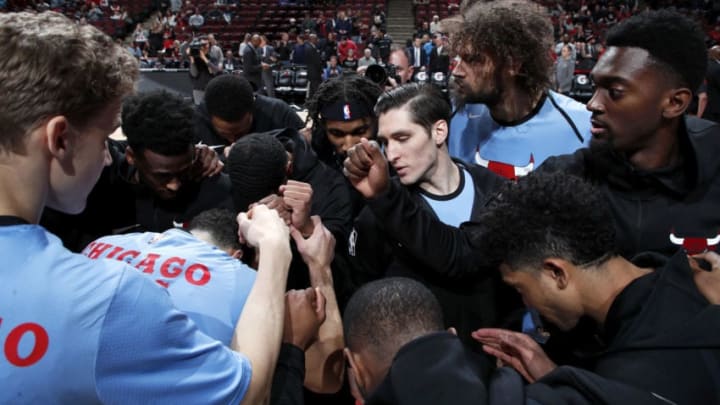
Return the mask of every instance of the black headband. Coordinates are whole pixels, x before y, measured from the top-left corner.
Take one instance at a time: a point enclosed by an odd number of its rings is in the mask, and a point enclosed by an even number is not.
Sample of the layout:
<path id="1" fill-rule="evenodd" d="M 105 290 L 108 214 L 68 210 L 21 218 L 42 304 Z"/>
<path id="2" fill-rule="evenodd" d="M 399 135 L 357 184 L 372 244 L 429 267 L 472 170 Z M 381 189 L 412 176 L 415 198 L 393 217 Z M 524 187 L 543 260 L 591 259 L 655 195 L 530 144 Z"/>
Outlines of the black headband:
<path id="1" fill-rule="evenodd" d="M 362 104 L 352 101 L 348 102 L 340 100 L 333 104 L 323 107 L 320 113 L 322 119 L 332 121 L 350 121 L 367 117 L 372 115 L 372 111 Z"/>

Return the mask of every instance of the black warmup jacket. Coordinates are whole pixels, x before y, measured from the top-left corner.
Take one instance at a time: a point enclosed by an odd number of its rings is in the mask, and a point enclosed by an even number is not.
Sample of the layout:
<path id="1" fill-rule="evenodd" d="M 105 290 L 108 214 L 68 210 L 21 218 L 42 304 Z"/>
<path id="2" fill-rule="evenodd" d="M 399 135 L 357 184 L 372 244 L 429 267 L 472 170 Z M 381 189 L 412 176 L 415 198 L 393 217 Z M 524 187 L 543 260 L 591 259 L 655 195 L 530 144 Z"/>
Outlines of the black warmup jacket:
<path id="1" fill-rule="evenodd" d="M 622 405 L 626 404 L 639 405 L 667 405 L 671 403 L 649 392 L 644 391 L 620 381 L 611 380 L 584 369 L 566 366 L 560 366 L 534 383 L 527 385 L 519 373 L 509 367 L 503 367 L 496 370 L 489 383 L 487 404 L 493 405 Z M 476 402 L 481 405 L 486 402 Z"/>
<path id="2" fill-rule="evenodd" d="M 420 337 L 404 345 L 395 356 L 386 377 L 365 402 L 366 405 L 435 405 L 442 404 L 465 405 L 476 405 L 486 403 L 487 393 L 485 383 L 493 367 L 486 356 L 469 351 L 456 336 L 446 332 L 439 332 Z"/>
<path id="3" fill-rule="evenodd" d="M 497 326 L 514 309 L 520 307 L 519 298 L 513 290 L 503 284 L 497 270 L 481 267 L 482 261 L 464 229 L 446 225 L 440 221 L 417 187 L 404 187 L 397 179 L 393 179 L 388 190 L 374 199 L 366 201 L 366 206 L 355 221 L 355 226 L 348 243 L 348 253 L 352 263 L 354 283 L 361 285 L 375 279 L 395 276 L 412 278 L 421 282 L 433 292 L 441 304 L 446 325 L 455 327 L 461 340 L 472 345 L 476 344 L 469 333 L 481 327 Z M 477 221 L 498 187 L 506 181 L 485 168 L 456 161 L 457 165 L 466 167 L 474 180 L 475 194 L 470 221 Z"/>
<path id="4" fill-rule="evenodd" d="M 698 253 L 708 249 L 717 251 L 720 240 L 720 149 L 720 125 L 693 117 L 686 116 L 678 134 L 683 161 L 679 167 L 649 171 L 642 171 L 633 167 L 621 157 L 608 150 L 596 151 L 586 148 L 578 150 L 573 154 L 550 158 L 544 162 L 538 171 L 561 171 L 583 177 L 596 184 L 607 197 L 613 214 L 617 232 L 617 242 L 620 253 L 627 258 L 632 258 L 636 253 L 651 251 L 670 256 L 682 247 L 689 253 Z"/>
<path id="5" fill-rule="evenodd" d="M 296 129 L 302 129 L 305 125 L 295 111 L 286 103 L 282 100 L 261 95 L 256 95 L 254 106 L 252 111 L 253 117 L 253 122 L 249 133 L 254 133 L 265 132 L 277 129 L 289 128 Z M 194 130 L 196 141 L 212 146 L 219 145 L 230 145 L 225 139 L 218 135 L 211 123 L 210 118 L 205 102 L 204 102 L 195 109 L 194 124 Z"/>
<path id="6" fill-rule="evenodd" d="M 619 381 L 656 394 L 678 404 L 720 404 L 720 305 L 710 305 L 697 288 L 684 253 L 678 252 L 663 266 L 650 273 L 631 282 L 615 299 L 608 312 L 601 336 L 608 347 L 596 357 L 592 370 L 603 377 Z"/>
<path id="7" fill-rule="evenodd" d="M 491 404 L 659 404 L 720 404 L 720 306 L 710 305 L 697 289 L 685 255 L 679 252 L 670 259 L 656 253 L 638 255 L 634 261 L 637 266 L 656 267 L 655 271 L 633 281 L 621 291 L 610 306 L 602 332 L 596 337 L 603 349 L 586 358 L 587 370 L 565 366 L 559 367 L 533 384 L 525 386 L 520 376 L 506 368 L 498 369 L 493 376 L 489 387 Z"/>
<path id="8" fill-rule="evenodd" d="M 185 182 L 179 195 L 171 201 L 164 201 L 155 197 L 151 190 L 141 184 L 134 184 L 136 169 L 128 164 L 125 158 L 126 143 L 109 139 L 109 148 L 113 163 L 105 168 L 98 182 L 89 195 L 86 208 L 81 214 L 75 215 L 66 214 L 47 208 L 43 213 L 40 224 L 60 238 L 68 249 L 79 252 L 90 242 L 101 236 L 120 233 L 151 231 L 158 232 L 187 224 L 195 215 L 212 208 L 225 208 L 232 209 L 229 178 L 224 173 L 195 182 Z"/>
<path id="9" fill-rule="evenodd" d="M 352 227 L 352 207 L 350 193 L 350 186 L 342 175 L 319 160 L 313 150 L 296 129 L 287 128 L 268 132 L 277 139 L 293 154 L 292 169 L 290 179 L 307 183 L 311 185 L 313 190 L 313 195 L 310 215 L 319 215 L 325 227 L 332 233 L 336 240 L 336 258 L 346 250 L 346 241 Z M 341 309 L 353 291 L 349 270 L 346 265 L 340 265 L 340 259 L 332 263 L 334 284 Z M 299 253 L 294 252 L 290 273 L 288 277 L 288 288 L 305 288 L 309 286 L 309 276 L 305 265 Z"/>

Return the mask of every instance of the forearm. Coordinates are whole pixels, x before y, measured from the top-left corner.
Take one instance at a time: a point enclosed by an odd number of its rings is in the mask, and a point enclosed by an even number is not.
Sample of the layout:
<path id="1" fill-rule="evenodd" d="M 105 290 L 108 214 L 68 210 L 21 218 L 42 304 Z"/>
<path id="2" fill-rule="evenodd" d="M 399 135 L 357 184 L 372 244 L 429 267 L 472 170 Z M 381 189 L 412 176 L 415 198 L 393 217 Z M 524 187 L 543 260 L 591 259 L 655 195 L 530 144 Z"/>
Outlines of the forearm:
<path id="1" fill-rule="evenodd" d="M 207 64 L 209 72 L 212 74 L 216 74 L 222 71 L 223 71 L 222 64 L 223 63 L 217 64 L 219 65 L 214 64 L 209 61 L 208 62 Z"/>
<path id="2" fill-rule="evenodd" d="M 344 346 L 344 342 L 341 316 L 334 289 L 331 269 L 328 265 L 320 269 L 311 268 L 310 271 L 312 287 L 318 288 L 326 299 L 325 309 L 326 317 L 318 332 L 318 338 L 305 352 L 306 359 L 305 386 L 310 390 L 317 393 L 336 393 L 341 387 L 343 382 L 344 368 L 344 359 L 342 351 Z"/>
<path id="3" fill-rule="evenodd" d="M 288 241 L 269 241 L 260 245 L 259 251 L 260 259 L 256 281 L 247 299 L 237 324 L 231 344 L 232 349 L 241 352 L 248 357 L 252 365 L 252 379 L 242 404 L 255 404 L 264 400 L 268 395 L 273 372 L 276 364 L 281 343 L 284 323 L 284 294 L 291 255 Z"/>

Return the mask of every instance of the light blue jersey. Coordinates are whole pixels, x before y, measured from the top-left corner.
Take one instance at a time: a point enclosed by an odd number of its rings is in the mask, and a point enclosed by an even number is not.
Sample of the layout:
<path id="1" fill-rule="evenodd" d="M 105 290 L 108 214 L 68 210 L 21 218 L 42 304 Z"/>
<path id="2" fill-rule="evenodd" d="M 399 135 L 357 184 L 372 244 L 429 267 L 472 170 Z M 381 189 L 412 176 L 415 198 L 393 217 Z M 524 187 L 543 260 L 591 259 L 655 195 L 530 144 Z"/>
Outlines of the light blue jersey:
<path id="1" fill-rule="evenodd" d="M 591 137 L 590 113 L 584 105 L 568 97 L 550 91 L 536 114 L 526 121 L 512 126 L 503 126 L 493 120 L 488 108 L 483 104 L 469 104 L 455 114 L 451 122 L 448 146 L 451 155 L 467 162 L 481 165 L 504 177 L 512 179 L 528 174 L 549 157 L 558 155 L 569 154 L 580 148 L 588 145 Z M 576 127 L 577 133 L 571 123 Z"/>
<path id="2" fill-rule="evenodd" d="M 82 253 L 93 259 L 107 258 L 124 261 L 167 289 L 177 308 L 185 312 L 196 323 L 200 330 L 229 346 L 238 319 L 248 295 L 255 281 L 256 272 L 238 260 L 216 247 L 198 239 L 183 230 L 172 229 L 161 233 L 147 232 L 103 237 L 89 244 Z"/>
<path id="3" fill-rule="evenodd" d="M 122 262 L 108 260 L 94 261 L 65 249 L 58 238 L 36 225 L 0 226 L 0 257 L 4 258 L 0 272 L 0 345 L 5 349 L 0 354 L 0 404 L 60 404 L 97 403 L 120 404 L 202 404 L 240 403 L 247 390 L 251 375 L 251 365 L 246 357 L 229 349 L 220 342 L 202 333 L 188 317 L 173 306 L 167 291 Z"/>
<path id="4" fill-rule="evenodd" d="M 473 179 L 467 170 L 460 168 L 461 180 L 457 190 L 446 196 L 441 196 L 433 195 L 421 191 L 420 194 L 430 206 L 438 217 L 441 222 L 458 228 L 462 223 L 470 221 L 474 204 L 475 190 Z"/>

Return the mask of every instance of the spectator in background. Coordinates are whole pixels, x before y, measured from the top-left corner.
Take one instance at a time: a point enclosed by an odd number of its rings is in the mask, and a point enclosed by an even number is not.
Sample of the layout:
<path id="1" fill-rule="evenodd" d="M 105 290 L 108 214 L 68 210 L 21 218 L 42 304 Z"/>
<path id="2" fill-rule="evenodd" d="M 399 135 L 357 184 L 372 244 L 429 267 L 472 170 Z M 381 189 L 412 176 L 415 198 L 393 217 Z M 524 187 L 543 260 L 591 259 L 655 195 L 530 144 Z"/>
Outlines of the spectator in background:
<path id="1" fill-rule="evenodd" d="M 358 61 L 358 67 L 366 67 L 372 65 L 377 64 L 377 60 L 372 56 L 372 50 L 369 48 L 365 48 L 363 52 L 363 57 L 361 57 Z"/>
<path id="2" fill-rule="evenodd" d="M 352 20 L 346 16 L 345 12 L 341 10 L 337 13 L 337 17 L 335 27 L 335 32 L 341 39 L 345 37 L 346 38 L 349 36 L 352 30 Z"/>
<path id="3" fill-rule="evenodd" d="M 409 64 L 412 66 L 415 71 L 419 71 L 425 68 L 426 64 L 427 55 L 422 45 L 422 38 L 416 35 L 413 39 L 413 44 L 408 49 Z"/>
<path id="4" fill-rule="evenodd" d="M 449 51 L 446 45 L 447 39 L 441 32 L 434 35 L 434 46 L 430 54 L 428 69 L 431 73 L 441 72 L 447 75 L 449 72 L 450 59 L 449 58 Z"/>
<path id="5" fill-rule="evenodd" d="M 280 38 L 277 42 L 275 47 L 275 51 L 278 59 L 281 63 L 289 63 L 291 55 L 293 51 L 293 46 L 290 42 L 288 33 L 284 32 L 280 34 Z"/>
<path id="6" fill-rule="evenodd" d="M 347 56 L 349 50 L 353 50 L 355 54 L 358 50 L 357 45 L 347 36 L 340 36 L 340 42 L 337 47 L 337 54 L 339 58 L 340 63 L 344 62 L 344 61 Z"/>
<path id="7" fill-rule="evenodd" d="M 558 42 L 555 46 L 555 51 L 556 55 L 560 56 L 563 47 L 565 46 L 569 46 L 571 50 L 572 58 L 575 59 L 577 58 L 577 51 L 574 43 L 570 41 L 570 36 L 567 34 L 563 34 L 560 42 Z"/>
<path id="8" fill-rule="evenodd" d="M 252 35 L 250 33 L 246 33 L 243 38 L 243 40 L 240 44 L 238 50 L 238 55 L 240 58 L 242 63 L 242 59 L 246 48 L 250 43 Z"/>
<path id="9" fill-rule="evenodd" d="M 262 78 L 262 82 L 265 94 L 270 97 L 275 97 L 274 76 L 273 77 L 272 67 L 277 61 L 277 59 L 274 48 L 269 44 L 266 36 L 262 35 L 258 51 L 262 65 L 262 70 L 261 74 Z"/>
<path id="10" fill-rule="evenodd" d="M 428 35 L 429 37 L 434 35 L 430 32 L 429 26 L 427 21 L 423 21 L 420 26 L 416 31 L 416 35 L 421 36 Z"/>
<path id="11" fill-rule="evenodd" d="M 404 47 L 398 44 L 393 44 L 388 62 L 391 65 L 395 67 L 397 78 L 388 78 L 391 86 L 395 87 L 411 81 L 414 74 L 414 67 L 410 65 L 407 53 L 407 48 Z M 399 83 L 395 81 L 399 78 Z"/>
<path id="12" fill-rule="evenodd" d="M 375 32 L 375 36 L 371 44 L 373 52 L 373 55 L 378 62 L 383 64 L 387 63 L 390 53 L 390 48 L 392 44 L 392 40 L 386 36 L 386 32 L 384 29 L 380 29 Z"/>
<path id="13" fill-rule="evenodd" d="M 386 17 L 384 12 L 378 5 L 374 5 L 372 13 L 372 22 L 375 27 L 379 30 L 386 29 Z"/>
<path id="14" fill-rule="evenodd" d="M 434 15 L 429 25 L 429 32 L 432 36 L 433 35 L 439 30 L 440 26 L 440 20 L 438 15 Z"/>
<path id="15" fill-rule="evenodd" d="M 323 71 L 323 80 L 328 80 L 331 78 L 338 77 L 342 75 L 342 68 L 339 67 L 337 63 L 338 61 L 336 56 L 331 56 L 327 67 Z"/>
<path id="16" fill-rule="evenodd" d="M 333 32 L 328 32 L 327 38 L 321 39 L 319 37 L 318 49 L 321 55 L 321 58 L 324 63 L 328 62 L 331 56 L 335 56 L 338 55 L 338 44 L 336 40 L 336 34 Z"/>
<path id="17" fill-rule="evenodd" d="M 205 20 L 202 14 L 200 13 L 199 8 L 196 7 L 194 13 L 190 16 L 188 20 L 188 24 L 191 28 L 192 30 L 196 32 L 204 25 L 205 21 Z"/>
<path id="18" fill-rule="evenodd" d="M 253 34 L 248 44 L 245 48 L 242 56 L 243 66 L 243 74 L 247 80 L 251 83 L 256 92 L 262 92 L 263 88 L 262 79 L 262 71 L 269 68 L 269 65 L 261 60 L 258 49 L 261 42 L 260 34 Z"/>
<path id="19" fill-rule="evenodd" d="M 309 39 L 305 47 L 306 59 L 306 63 L 308 74 L 308 91 L 306 99 L 311 99 L 322 80 L 323 70 L 323 63 L 320 52 L 317 45 L 318 43 L 318 38 L 316 34 L 310 34 Z"/>
<path id="20" fill-rule="evenodd" d="M 296 37 L 296 41 L 293 46 L 293 50 L 291 56 L 291 60 L 292 64 L 298 65 L 302 65 L 306 64 L 306 49 L 307 47 L 305 41 L 305 35 L 299 35 Z"/>
<path id="21" fill-rule="evenodd" d="M 430 38 L 430 34 L 422 34 L 422 46 L 425 51 L 426 57 L 423 62 L 424 66 L 428 66 L 430 62 L 430 54 L 431 54 L 434 47 L 434 43 L 433 42 Z"/>
<path id="22" fill-rule="evenodd" d="M 313 19 L 311 15 L 309 10 L 304 12 L 304 17 L 301 23 L 301 28 L 302 32 L 308 31 L 312 32 L 316 32 L 317 30 L 317 23 L 314 18 Z"/>
<path id="23" fill-rule="evenodd" d="M 217 66 L 223 66 L 224 58 L 222 49 L 219 45 L 216 39 L 214 34 L 208 34 L 207 37 L 208 43 L 210 47 L 208 53 L 208 57 L 211 63 Z"/>
<path id="24" fill-rule="evenodd" d="M 95 22 L 100 20 L 104 15 L 103 11 L 100 8 L 98 4 L 93 4 L 91 5 L 91 9 L 87 12 L 86 17 L 88 21 Z"/>
<path id="25" fill-rule="evenodd" d="M 561 54 L 555 64 L 555 89 L 559 94 L 569 95 L 573 82 L 575 67 L 575 59 L 572 58 L 571 46 L 567 45 L 562 48 Z"/>
<path id="26" fill-rule="evenodd" d="M 352 49 L 348 49 L 347 53 L 347 57 L 345 59 L 342 63 L 342 68 L 345 73 L 355 73 L 357 69 L 359 63 L 355 56 L 355 51 Z"/>
<path id="27" fill-rule="evenodd" d="M 242 65 L 238 58 L 233 55 L 232 51 L 229 50 L 225 52 L 225 57 L 223 67 L 226 73 L 231 73 L 235 70 L 240 68 Z"/>
<path id="28" fill-rule="evenodd" d="M 207 85 L 213 77 L 222 72 L 222 66 L 216 64 L 216 62 L 210 59 L 209 54 L 210 48 L 209 43 L 206 37 L 202 36 L 193 41 L 197 44 L 189 46 L 186 50 L 190 61 L 190 67 L 189 74 L 191 79 L 193 90 L 193 99 L 195 104 L 198 105 L 202 102 L 204 96 L 204 92 Z"/>

